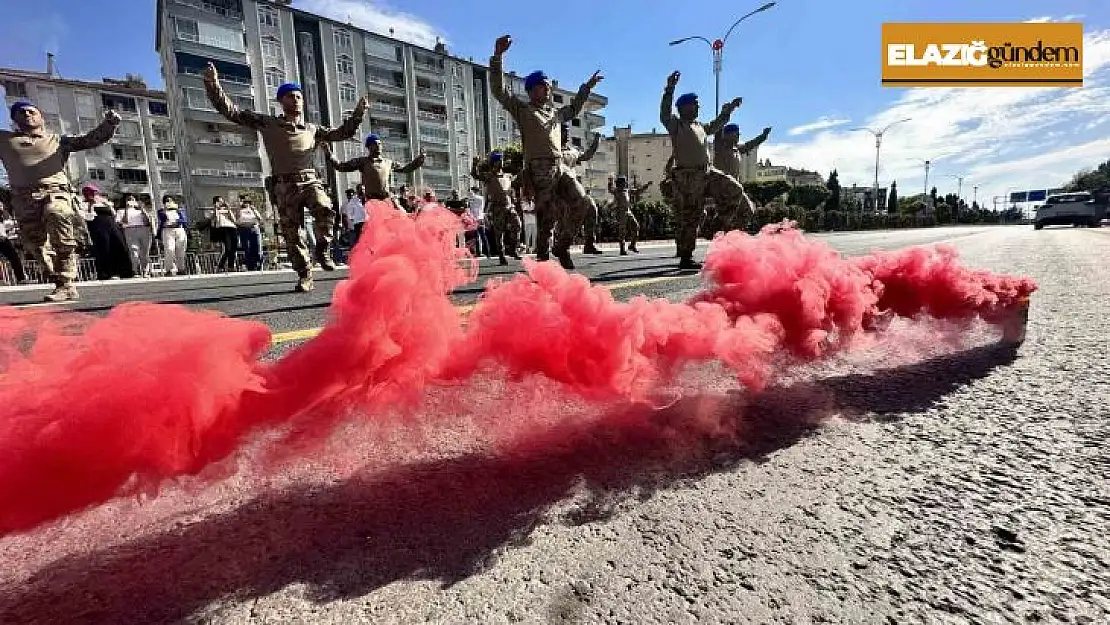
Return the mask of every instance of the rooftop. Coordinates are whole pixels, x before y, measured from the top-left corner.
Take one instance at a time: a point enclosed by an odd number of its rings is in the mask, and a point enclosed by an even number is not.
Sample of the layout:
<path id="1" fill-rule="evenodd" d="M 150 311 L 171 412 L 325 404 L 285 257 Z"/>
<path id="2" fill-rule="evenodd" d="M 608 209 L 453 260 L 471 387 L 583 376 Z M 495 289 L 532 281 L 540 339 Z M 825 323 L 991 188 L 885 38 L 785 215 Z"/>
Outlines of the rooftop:
<path id="1" fill-rule="evenodd" d="M 129 75 L 123 79 L 102 78 L 100 82 L 85 80 L 61 78 L 50 73 L 0 67 L 0 77 L 44 81 L 75 87 L 89 88 L 121 94 L 160 99 L 165 99 L 166 95 L 164 91 L 149 89 L 140 77 Z"/>

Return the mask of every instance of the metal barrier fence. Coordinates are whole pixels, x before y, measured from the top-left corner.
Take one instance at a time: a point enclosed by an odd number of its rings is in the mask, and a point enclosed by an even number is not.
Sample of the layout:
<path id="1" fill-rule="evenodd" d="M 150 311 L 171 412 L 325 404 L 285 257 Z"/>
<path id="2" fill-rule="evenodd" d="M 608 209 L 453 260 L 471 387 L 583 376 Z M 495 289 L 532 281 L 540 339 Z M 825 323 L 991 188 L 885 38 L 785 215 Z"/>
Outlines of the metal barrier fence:
<path id="1" fill-rule="evenodd" d="M 186 253 L 186 264 L 189 274 L 218 274 L 223 272 L 216 270 L 222 252 Z M 44 275 L 40 264 L 37 260 L 27 259 L 22 262 L 28 283 L 46 284 L 48 281 Z M 81 258 L 78 262 L 78 282 L 94 281 L 98 280 L 95 262 L 93 258 Z M 19 284 L 14 271 L 7 260 L 3 259 L 0 263 L 0 285 L 12 286 Z M 151 275 L 160 277 L 165 275 L 165 267 L 162 255 L 153 253 L 150 257 Z M 271 250 L 262 249 L 262 269 L 277 269 L 280 265 L 280 259 L 274 257 Z M 245 267 L 245 254 L 239 251 L 236 265 L 241 268 Z"/>

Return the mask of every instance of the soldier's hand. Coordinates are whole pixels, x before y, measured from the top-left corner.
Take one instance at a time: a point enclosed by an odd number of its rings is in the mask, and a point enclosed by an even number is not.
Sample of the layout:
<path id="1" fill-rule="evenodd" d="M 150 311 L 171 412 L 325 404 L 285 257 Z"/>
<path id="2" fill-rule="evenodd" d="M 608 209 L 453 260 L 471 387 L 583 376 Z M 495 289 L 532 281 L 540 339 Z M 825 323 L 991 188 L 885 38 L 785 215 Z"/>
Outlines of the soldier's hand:
<path id="1" fill-rule="evenodd" d="M 361 96 L 356 105 L 356 110 L 360 110 L 365 111 L 368 107 L 369 103 L 366 95 Z"/>
<path id="2" fill-rule="evenodd" d="M 105 111 L 104 118 L 112 123 L 119 123 L 122 119 L 120 115 L 113 109 L 109 109 Z"/>
<path id="3" fill-rule="evenodd" d="M 769 135 L 772 130 L 772 127 L 765 127 L 763 130 L 763 134 L 765 135 Z"/>
<path id="4" fill-rule="evenodd" d="M 741 106 L 743 101 L 743 97 L 738 97 L 733 99 L 729 104 L 731 108 L 735 109 Z"/>
<path id="5" fill-rule="evenodd" d="M 205 68 L 203 73 L 203 77 L 205 81 L 210 82 L 214 82 L 218 80 L 218 72 L 215 66 L 212 62 L 209 62 Z"/>
<path id="6" fill-rule="evenodd" d="M 511 35 L 503 35 L 496 40 L 495 45 L 495 55 L 502 55 L 510 48 L 512 41 Z"/>
<path id="7" fill-rule="evenodd" d="M 418 157 L 420 158 L 424 158 L 426 157 L 426 153 L 424 148 L 422 147 L 421 147 L 418 152 Z"/>
<path id="8" fill-rule="evenodd" d="M 587 82 L 588 88 L 592 89 L 604 78 L 600 71 L 600 70 L 595 71 Z"/>
<path id="9" fill-rule="evenodd" d="M 679 81 L 680 75 L 680 71 L 673 71 L 669 76 L 667 80 L 667 85 L 671 87 L 676 86 Z"/>

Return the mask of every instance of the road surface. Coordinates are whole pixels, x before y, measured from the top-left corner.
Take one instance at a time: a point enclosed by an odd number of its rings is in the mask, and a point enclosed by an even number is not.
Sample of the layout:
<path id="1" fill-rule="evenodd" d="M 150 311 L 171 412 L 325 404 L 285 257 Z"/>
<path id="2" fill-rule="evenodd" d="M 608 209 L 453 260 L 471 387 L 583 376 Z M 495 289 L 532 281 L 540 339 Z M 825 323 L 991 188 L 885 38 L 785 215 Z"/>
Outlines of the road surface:
<path id="1" fill-rule="evenodd" d="M 999 348 L 983 328 L 970 330 L 957 345 L 935 326 L 907 326 L 898 345 L 803 369 L 793 381 L 753 397 L 732 391 L 724 377 L 708 369 L 693 374 L 702 391 L 644 419 L 614 411 L 602 429 L 583 419 L 568 427 L 534 415 L 528 394 L 489 406 L 499 419 L 536 419 L 537 426 L 509 453 L 468 454 L 461 439 L 476 436 L 464 428 L 407 439 L 408 434 L 337 445 L 336 455 L 373 457 L 362 470 L 304 469 L 296 478 L 284 476 L 263 492 L 259 480 L 241 475 L 207 488 L 169 488 L 159 498 L 121 501 L 31 534 L 0 539 L 0 623 L 897 623 L 1110 622 L 1110 381 L 1107 354 L 1110 332 L 1110 230 L 998 227 L 836 234 L 821 237 L 848 255 L 947 240 L 958 247 L 966 264 L 1037 279 L 1027 342 L 1018 350 Z M 308 296 L 293 294 L 291 273 L 88 286 L 75 308 L 99 314 L 120 301 L 137 298 L 199 306 L 265 322 L 293 346 L 324 320 L 331 277 Z M 583 262 L 582 272 L 611 286 L 619 299 L 642 293 L 682 298 L 698 287 L 698 278 L 677 276 L 668 246 L 623 259 L 613 254 Z M 42 289 L 5 290 L 0 301 L 25 304 L 41 300 Z M 714 426 L 690 427 L 690 415 L 708 414 L 726 431 L 706 442 Z M 461 306 L 477 296 L 473 288 L 455 294 Z M 483 277 L 501 271 L 483 260 Z"/>

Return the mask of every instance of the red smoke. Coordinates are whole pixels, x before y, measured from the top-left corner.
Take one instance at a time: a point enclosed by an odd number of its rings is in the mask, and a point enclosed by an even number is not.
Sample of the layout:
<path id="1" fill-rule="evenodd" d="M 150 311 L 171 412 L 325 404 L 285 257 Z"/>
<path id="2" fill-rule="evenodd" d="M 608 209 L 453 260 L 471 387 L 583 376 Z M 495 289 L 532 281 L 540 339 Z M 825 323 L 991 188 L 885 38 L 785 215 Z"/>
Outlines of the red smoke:
<path id="1" fill-rule="evenodd" d="M 351 277 L 337 288 L 324 331 L 275 362 L 261 361 L 270 340 L 266 326 L 175 306 L 128 303 L 102 319 L 7 310 L 0 314 L 0 531 L 0 535 L 24 530 L 169 478 L 196 473 L 232 455 L 261 431 L 284 436 L 270 447 L 279 455 L 307 454 L 306 446 L 325 440 L 345 418 L 381 419 L 413 406 L 430 384 L 450 384 L 487 369 L 510 380 L 541 374 L 585 399 L 639 400 L 669 381 L 682 364 L 720 360 L 751 388 L 763 387 L 783 361 L 815 360 L 844 345 L 883 312 L 960 319 L 978 316 L 997 323 L 1037 287 L 1030 281 L 962 268 L 949 248 L 914 249 L 849 259 L 795 230 L 771 228 L 755 237 L 733 231 L 713 241 L 704 272 L 711 286 L 684 304 L 641 297 L 623 303 L 579 275 L 568 275 L 554 263 L 525 263 L 526 273 L 491 285 L 464 325 L 448 294 L 476 277 L 477 265 L 455 242 L 463 225 L 449 210 L 424 211 L 414 220 L 384 202 L 368 203 L 371 219 L 351 257 Z"/>

